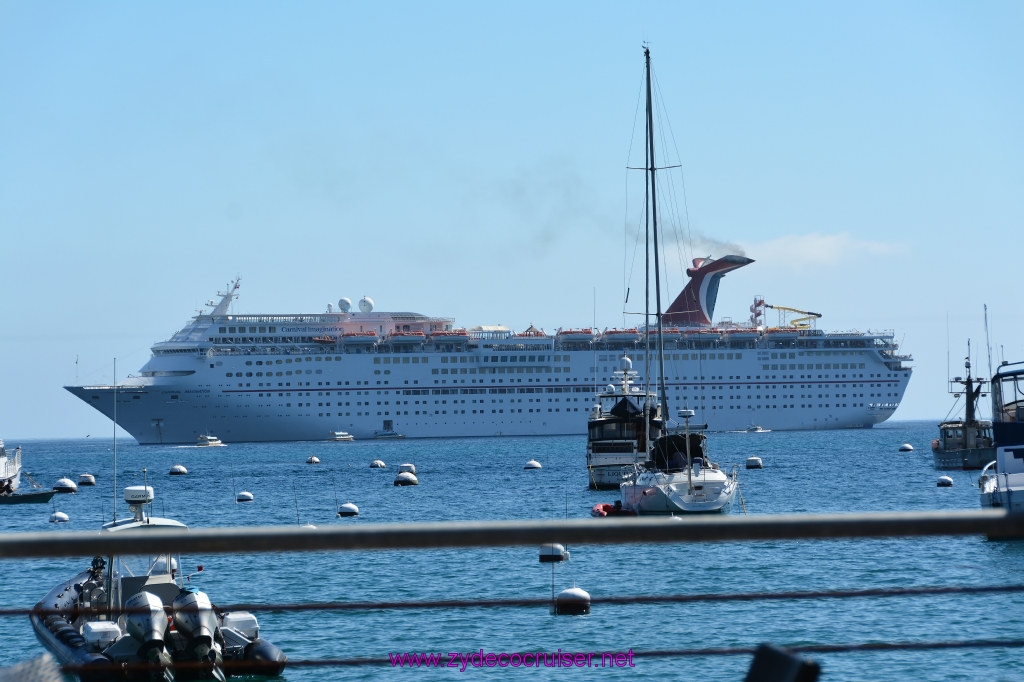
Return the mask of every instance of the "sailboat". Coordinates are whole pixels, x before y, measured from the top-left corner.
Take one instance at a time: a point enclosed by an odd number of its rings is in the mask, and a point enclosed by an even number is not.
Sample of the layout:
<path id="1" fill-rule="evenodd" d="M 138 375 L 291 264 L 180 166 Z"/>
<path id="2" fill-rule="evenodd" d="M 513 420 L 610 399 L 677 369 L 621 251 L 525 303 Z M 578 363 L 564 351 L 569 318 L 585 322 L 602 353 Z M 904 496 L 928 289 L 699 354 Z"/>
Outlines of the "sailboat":
<path id="1" fill-rule="evenodd" d="M 625 511 L 640 514 L 662 514 L 724 512 L 730 509 L 738 487 L 736 466 L 729 476 L 709 459 L 706 444 L 705 426 L 691 427 L 690 420 L 694 415 L 693 410 L 681 409 L 677 415 L 686 421 L 683 430 L 669 430 L 653 440 L 648 459 L 635 465 L 632 475 L 620 484 L 621 505 Z M 665 377 L 663 320 L 660 291 L 660 271 L 656 182 L 650 54 L 649 48 L 645 45 L 646 107 L 646 169 L 647 177 L 646 214 L 654 255 L 655 311 L 660 404 L 661 415 L 669 414 Z"/>

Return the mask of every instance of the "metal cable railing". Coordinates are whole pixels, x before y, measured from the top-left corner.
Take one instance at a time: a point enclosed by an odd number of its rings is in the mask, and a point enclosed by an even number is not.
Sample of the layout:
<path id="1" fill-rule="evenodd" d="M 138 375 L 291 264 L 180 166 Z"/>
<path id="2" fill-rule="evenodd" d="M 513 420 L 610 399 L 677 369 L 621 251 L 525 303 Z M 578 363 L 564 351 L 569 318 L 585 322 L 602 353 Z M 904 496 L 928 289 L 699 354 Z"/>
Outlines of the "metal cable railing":
<path id="1" fill-rule="evenodd" d="M 381 524 L 311 529 L 290 527 L 224 528 L 185 530 L 158 528 L 114 534 L 62 533 L 57 543 L 52 533 L 19 533 L 0 536 L 0 557 L 14 558 L 173 553 L 293 552 L 538 545 L 552 542 L 581 544 L 668 543 L 978 535 L 999 538 L 1024 538 L 1024 514 L 1010 514 L 1003 510 L 960 511 L 688 518 L 684 521 L 655 517 L 548 521 L 488 521 L 400 524 Z M 616 596 L 592 598 L 592 604 L 621 604 L 910 597 L 1024 592 L 1024 585 L 948 586 L 846 590 Z M 244 604 L 218 605 L 221 610 L 306 612 L 388 609 L 433 609 L 550 606 L 550 599 L 488 599 L 484 600 L 439 600 L 415 602 L 329 602 L 298 604 Z M 960 641 L 812 644 L 790 647 L 791 651 L 802 653 L 1024 647 L 1023 639 L 977 639 Z M 749 655 L 755 652 L 753 646 L 636 651 L 631 653 L 638 658 Z M 288 660 L 292 668 L 395 665 L 393 658 L 343 658 L 315 660 Z M 0 616 L 26 616 L 29 609 L 0 608 Z"/>

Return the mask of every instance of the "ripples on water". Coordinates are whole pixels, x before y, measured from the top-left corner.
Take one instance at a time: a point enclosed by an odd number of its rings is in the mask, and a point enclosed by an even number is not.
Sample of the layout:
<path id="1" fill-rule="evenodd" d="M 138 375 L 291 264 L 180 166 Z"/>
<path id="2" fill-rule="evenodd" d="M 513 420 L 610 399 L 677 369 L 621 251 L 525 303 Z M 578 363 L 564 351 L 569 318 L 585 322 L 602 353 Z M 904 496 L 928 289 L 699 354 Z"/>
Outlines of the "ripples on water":
<path id="1" fill-rule="evenodd" d="M 615 500 L 615 493 L 588 491 L 583 437 L 552 437 L 228 445 L 224 448 L 118 445 L 118 487 L 143 483 L 143 466 L 156 493 L 154 514 L 178 519 L 193 527 L 275 525 L 311 522 L 319 526 L 449 520 L 583 518 L 595 503 Z M 537 607 L 311 613 L 259 612 L 261 632 L 294 659 L 384 657 L 390 652 L 613 651 L 755 646 L 762 641 L 783 645 L 1017 639 L 1024 636 L 1024 594 L 674 604 L 596 605 L 588 617 L 556 617 Z M 1024 583 L 1024 542 L 991 542 L 979 537 L 669 545 L 571 546 L 572 561 L 555 569 L 556 591 L 576 583 L 596 597 L 637 594 L 766 592 L 958 585 L 1000 585 Z M 710 435 L 714 460 L 740 465 L 741 492 L 749 514 L 962 509 L 978 509 L 976 472 L 953 472 L 954 488 L 938 488 L 929 445 L 936 429 L 933 422 L 902 422 L 863 431 L 736 433 Z M 194 582 L 218 603 L 277 603 L 550 597 L 552 574 L 532 547 L 185 557 L 183 566 L 202 563 L 205 570 Z M 99 485 L 53 498 L 72 523 L 49 524 L 50 505 L 0 506 L 6 531 L 63 533 L 96 529 L 113 508 L 111 441 L 22 441 L 25 470 L 46 487 L 62 476 L 93 473 Z M 1018 648 L 819 654 L 824 680 L 1022 680 L 1024 667 Z M 29 608 L 58 582 L 84 569 L 88 559 L 0 560 L 0 607 Z M 633 669 L 601 670 L 601 676 L 742 681 L 750 656 L 638 659 Z M 26 618 L 0 617 L 0 667 L 43 653 Z M 288 669 L 284 680 L 354 679 L 400 674 L 387 668 Z M 392 486 L 398 463 L 415 462 L 421 484 L 407 489 Z M 595 671 L 562 669 L 507 672 L 545 679 L 593 675 Z M 354 501 L 362 514 L 350 519 L 335 518 L 335 488 L 339 503 Z M 407 673 L 424 680 L 462 675 L 453 669 Z M 235 488 L 254 492 L 255 503 L 234 504 Z M 764 458 L 764 470 L 741 469 L 751 454 Z M 190 469 L 187 477 L 170 477 L 167 471 L 178 462 Z M 524 472 L 522 465 L 535 457 L 544 469 Z M 376 457 L 388 463 L 384 472 L 368 468 Z M 904 441 L 915 445 L 912 453 L 897 452 Z M 322 459 L 319 465 L 304 464 L 311 453 Z"/>

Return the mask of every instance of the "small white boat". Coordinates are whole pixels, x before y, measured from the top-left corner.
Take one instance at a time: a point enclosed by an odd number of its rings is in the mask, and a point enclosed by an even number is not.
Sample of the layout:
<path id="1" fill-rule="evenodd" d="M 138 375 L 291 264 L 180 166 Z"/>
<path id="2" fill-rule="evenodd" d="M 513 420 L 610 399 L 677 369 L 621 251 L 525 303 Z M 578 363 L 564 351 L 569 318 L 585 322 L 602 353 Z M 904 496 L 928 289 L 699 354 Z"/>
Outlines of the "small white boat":
<path id="1" fill-rule="evenodd" d="M 145 679 L 172 680 L 177 672 L 180 679 L 221 679 L 234 674 L 277 676 L 283 671 L 287 658 L 279 648 L 260 637 L 257 619 L 246 611 L 220 612 L 205 593 L 184 586 L 179 559 L 166 552 L 152 556 L 94 556 L 90 567 L 69 580 L 59 583 L 33 609 L 29 617 L 38 640 L 64 665 L 97 669 L 88 679 L 121 679 L 115 669 L 151 665 L 160 671 Z M 129 486 L 123 496 L 135 516 L 103 524 L 102 533 L 145 532 L 186 528 L 179 521 L 148 516 L 145 510 L 154 497 L 150 486 Z M 113 668 L 106 677 L 98 669 L 105 664 Z"/>
<path id="2" fill-rule="evenodd" d="M 341 442 L 348 441 L 353 441 L 354 437 L 350 434 L 344 431 L 331 431 L 328 440 L 331 441 Z"/>
<path id="3" fill-rule="evenodd" d="M 225 444 L 216 436 L 209 434 L 203 434 L 198 437 L 196 445 L 201 447 L 218 446 L 224 446 Z"/>
<path id="4" fill-rule="evenodd" d="M 375 431 L 374 436 L 375 439 L 401 439 L 405 437 L 404 435 L 397 432 L 392 429 L 384 429 L 382 430 Z"/>
<path id="5" fill-rule="evenodd" d="M 757 424 L 753 424 L 746 429 L 745 428 L 745 432 L 750 433 L 766 433 L 771 431 L 764 428 Z"/>
<path id="6" fill-rule="evenodd" d="M 993 376 L 990 383 L 992 405 L 995 459 L 984 467 L 978 480 L 981 507 L 1005 508 L 1008 512 L 1024 512 L 1024 390 L 1024 363 L 1008 363 L 1004 362 Z"/>

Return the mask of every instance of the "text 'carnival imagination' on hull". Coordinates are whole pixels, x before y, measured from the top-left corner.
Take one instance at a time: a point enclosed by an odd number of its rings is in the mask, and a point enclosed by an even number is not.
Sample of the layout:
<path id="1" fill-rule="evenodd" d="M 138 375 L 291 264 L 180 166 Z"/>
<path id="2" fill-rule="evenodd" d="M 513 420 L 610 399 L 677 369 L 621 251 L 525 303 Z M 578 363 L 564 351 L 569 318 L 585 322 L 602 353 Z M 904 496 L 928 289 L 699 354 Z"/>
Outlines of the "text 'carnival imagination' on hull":
<path id="1" fill-rule="evenodd" d="M 363 298 L 356 313 L 347 298 L 320 314 L 256 315 L 228 314 L 239 284 L 236 280 L 209 313 L 200 313 L 171 338 L 152 346 L 152 356 L 138 374 L 115 386 L 67 386 L 68 390 L 99 411 L 116 420 L 141 444 L 194 443 L 200 434 L 214 432 L 225 442 L 320 440 L 340 428 L 362 440 L 384 429 L 413 437 L 583 434 L 595 396 L 612 380 L 622 353 L 628 353 L 641 375 L 656 377 L 643 366 L 644 329 L 561 329 L 551 336 L 532 327 L 518 334 L 498 325 L 456 329 L 453 319 L 403 312 L 374 312 L 372 300 Z M 666 381 L 671 404 L 688 407 L 712 430 L 746 430 L 752 423 L 771 430 L 866 428 L 888 419 L 899 405 L 912 371 L 890 332 L 821 332 L 804 318 L 781 328 L 763 326 L 765 302 L 756 298 L 748 324 L 711 323 L 721 276 L 754 261 L 738 255 L 694 260 L 686 287 L 664 315 Z"/>

